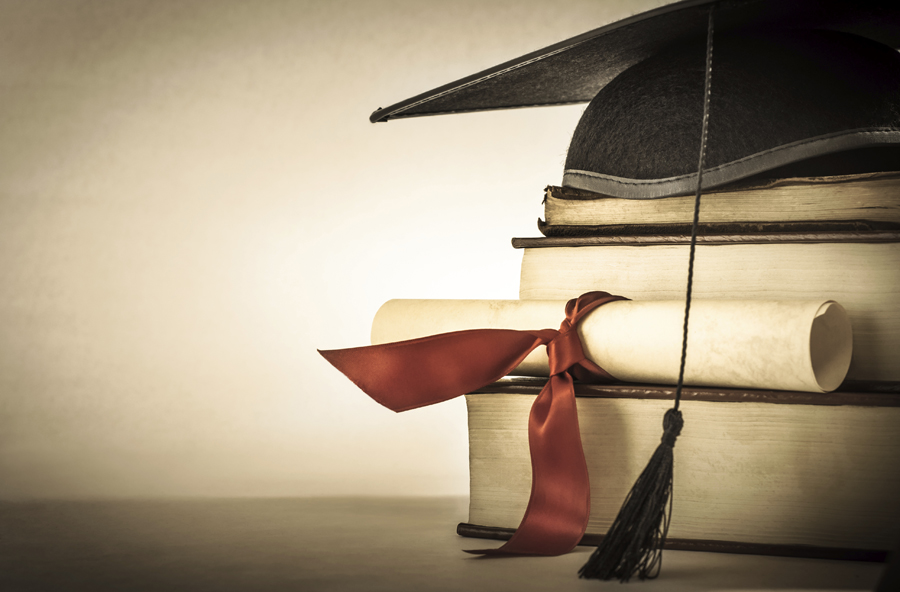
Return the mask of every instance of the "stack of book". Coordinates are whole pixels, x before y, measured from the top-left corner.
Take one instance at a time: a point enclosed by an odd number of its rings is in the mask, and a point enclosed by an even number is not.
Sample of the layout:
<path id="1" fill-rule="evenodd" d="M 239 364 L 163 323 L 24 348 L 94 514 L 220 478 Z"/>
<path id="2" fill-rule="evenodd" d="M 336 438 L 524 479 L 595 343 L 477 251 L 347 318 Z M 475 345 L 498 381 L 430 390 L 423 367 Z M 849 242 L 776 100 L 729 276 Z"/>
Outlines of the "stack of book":
<path id="1" fill-rule="evenodd" d="M 703 195 L 693 286 L 694 299 L 832 299 L 842 304 L 849 313 L 854 331 L 853 358 L 847 379 L 900 385 L 900 227 L 900 173 L 871 173 L 859 175 L 746 182 L 733 188 Z M 551 187 L 545 193 L 545 221 L 539 224 L 546 237 L 513 240 L 513 247 L 524 249 L 519 298 L 563 300 L 595 288 L 637 300 L 675 300 L 684 298 L 694 196 L 641 200 L 608 197 L 584 191 Z"/>
<path id="2" fill-rule="evenodd" d="M 674 501 L 668 545 L 689 548 L 876 559 L 900 542 L 900 158 L 900 9 L 879 2 L 817 3 L 814 11 L 806 2 L 682 0 L 606 25 L 375 111 L 370 121 L 510 108 L 587 102 L 566 154 L 561 187 L 547 188 L 541 238 L 513 239 L 523 251 L 520 300 L 566 301 L 589 291 L 604 291 L 635 300 L 685 300 L 696 186 L 704 186 L 691 296 L 698 300 L 834 300 L 847 309 L 853 334 L 852 363 L 837 393 L 817 394 L 717 388 L 687 388 L 684 394 L 685 425 L 675 450 Z M 624 497 L 659 440 L 663 415 L 675 393 L 671 385 L 618 384 L 610 386 L 578 386 L 581 432 L 592 481 L 592 508 L 586 542 L 594 542 L 607 531 Z M 469 395 L 471 513 L 460 533 L 505 538 L 521 519 L 531 488 L 526 414 L 539 385 L 514 379 Z M 721 339 L 694 352 L 719 353 Z M 734 321 L 717 324 L 734 340 Z M 822 350 L 822 340 L 803 338 L 812 350 Z M 653 320 L 653 340 L 664 333 Z M 777 349 L 754 343 L 769 354 Z"/>
<path id="3" fill-rule="evenodd" d="M 687 387 L 683 395 L 686 424 L 675 453 L 674 503 L 668 548 L 880 560 L 900 539 L 900 197 L 900 174 L 888 172 L 840 176 L 747 181 L 703 194 L 693 288 L 694 299 L 750 299 L 783 300 L 826 298 L 843 304 L 851 318 L 854 335 L 852 363 L 845 383 L 836 393 L 822 394 Z M 639 300 L 684 299 L 692 212 L 694 196 L 647 200 L 617 198 L 569 188 L 547 187 L 541 238 L 513 239 L 513 245 L 524 250 L 519 298 L 564 300 L 594 289 Z M 526 379 L 509 379 L 468 396 L 471 482 L 470 519 L 457 530 L 466 535 L 506 539 L 517 525 L 527 505 L 531 475 L 527 438 L 528 410 L 542 383 Z M 583 442 L 592 478 L 592 513 L 584 543 L 595 544 L 611 524 L 623 499 L 658 442 L 662 417 L 675 394 L 672 386 L 621 384 L 604 386 L 580 384 L 576 390 Z"/>

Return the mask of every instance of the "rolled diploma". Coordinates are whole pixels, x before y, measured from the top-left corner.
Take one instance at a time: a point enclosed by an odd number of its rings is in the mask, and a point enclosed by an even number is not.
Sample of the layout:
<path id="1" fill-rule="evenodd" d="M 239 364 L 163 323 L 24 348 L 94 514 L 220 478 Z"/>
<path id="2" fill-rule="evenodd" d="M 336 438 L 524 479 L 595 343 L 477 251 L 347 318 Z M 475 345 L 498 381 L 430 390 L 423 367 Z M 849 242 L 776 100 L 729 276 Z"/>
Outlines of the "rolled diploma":
<path id="1" fill-rule="evenodd" d="M 707 386 L 825 392 L 835 389 L 843 381 L 849 366 L 852 350 L 852 331 L 845 309 L 834 301 L 695 300 L 691 304 L 685 384 Z M 596 309 L 583 319 L 577 330 L 587 357 L 620 381 L 676 384 L 680 362 L 684 308 L 684 301 L 614 301 Z M 445 332 L 482 328 L 530 330 L 559 327 L 565 315 L 565 302 L 538 300 L 390 300 L 377 311 L 372 330 L 372 344 L 406 340 Z M 550 371 L 545 347 L 538 347 L 511 374 L 546 377 Z"/>

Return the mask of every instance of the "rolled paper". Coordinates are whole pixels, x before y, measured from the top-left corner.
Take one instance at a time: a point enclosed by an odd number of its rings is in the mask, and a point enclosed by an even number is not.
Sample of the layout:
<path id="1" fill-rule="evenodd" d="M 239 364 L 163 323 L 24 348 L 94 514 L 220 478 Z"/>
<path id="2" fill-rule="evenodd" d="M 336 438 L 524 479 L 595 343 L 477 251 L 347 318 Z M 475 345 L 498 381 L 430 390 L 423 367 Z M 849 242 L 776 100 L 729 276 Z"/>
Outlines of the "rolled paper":
<path id="1" fill-rule="evenodd" d="M 690 385 L 820 392 L 836 389 L 846 376 L 852 352 L 852 330 L 844 307 L 833 301 L 694 300 L 691 307 L 684 383 Z M 586 357 L 617 379 L 630 382 L 676 384 L 679 371 L 684 311 L 684 301 L 622 301 L 611 302 L 588 313 L 577 328 Z M 377 344 L 416 338 L 439 333 L 480 328 L 528 330 L 556 326 L 564 302 L 539 300 L 392 300 L 383 305 L 373 321 L 372 342 Z M 546 348 L 537 348 L 511 373 L 530 376 L 549 376 Z"/>

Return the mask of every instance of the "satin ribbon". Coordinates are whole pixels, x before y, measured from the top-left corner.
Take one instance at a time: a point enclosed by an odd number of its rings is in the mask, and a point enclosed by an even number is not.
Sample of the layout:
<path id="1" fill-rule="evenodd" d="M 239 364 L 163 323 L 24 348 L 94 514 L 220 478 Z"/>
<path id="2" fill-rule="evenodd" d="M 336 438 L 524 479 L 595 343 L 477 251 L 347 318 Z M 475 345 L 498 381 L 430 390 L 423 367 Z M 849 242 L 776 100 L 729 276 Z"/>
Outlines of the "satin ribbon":
<path id="1" fill-rule="evenodd" d="M 590 513 L 590 485 L 580 434 L 572 378 L 587 381 L 613 380 L 612 376 L 585 357 L 576 327 L 583 317 L 601 305 L 626 298 L 602 292 L 589 292 L 566 303 L 566 317 L 559 329 L 527 330 L 481 329 L 452 332 L 405 341 L 357 348 L 319 351 L 321 355 L 376 401 L 397 412 L 434 404 L 477 390 L 502 378 L 519 365 L 530 352 L 540 345 L 547 345 L 551 376 L 533 404 L 529 419 L 529 442 L 532 465 L 532 491 L 524 517 L 511 539 L 500 548 L 467 551 L 485 555 L 559 555 L 571 551 L 583 537 Z"/>

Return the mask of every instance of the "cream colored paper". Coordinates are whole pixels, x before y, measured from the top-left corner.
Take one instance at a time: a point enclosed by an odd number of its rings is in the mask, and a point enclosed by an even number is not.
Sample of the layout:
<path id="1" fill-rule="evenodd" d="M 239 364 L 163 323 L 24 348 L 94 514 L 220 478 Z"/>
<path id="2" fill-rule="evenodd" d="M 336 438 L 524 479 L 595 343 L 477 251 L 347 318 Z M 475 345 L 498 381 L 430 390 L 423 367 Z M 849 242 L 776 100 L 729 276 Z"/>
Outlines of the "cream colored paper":
<path id="1" fill-rule="evenodd" d="M 692 302 L 684 383 L 692 385 L 825 392 L 835 389 L 845 378 L 852 352 L 852 333 L 847 313 L 834 301 L 701 300 Z M 676 384 L 679 367 L 684 309 L 684 301 L 617 301 L 599 307 L 584 319 L 578 329 L 586 356 L 622 381 Z M 564 317 L 565 302 L 534 300 L 392 300 L 383 305 L 376 315 L 372 330 L 373 344 L 409 339 L 450 331 L 481 328 L 531 329 L 558 328 Z M 546 377 L 549 370 L 545 347 L 538 347 L 512 374 Z"/>

